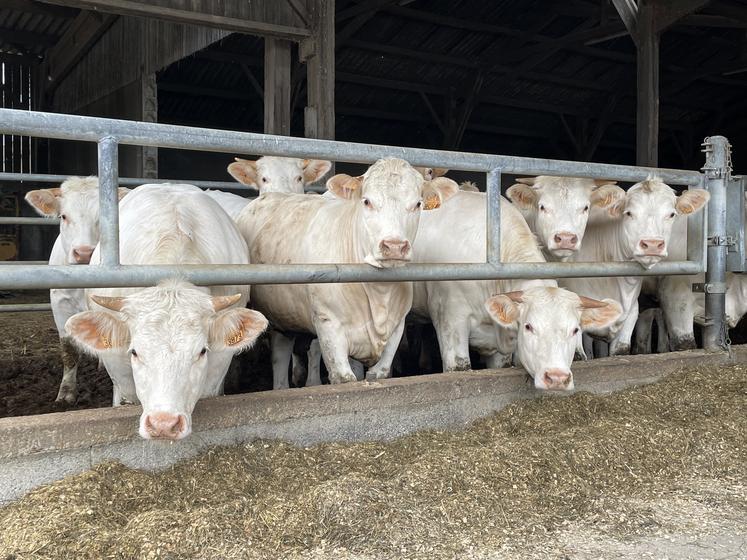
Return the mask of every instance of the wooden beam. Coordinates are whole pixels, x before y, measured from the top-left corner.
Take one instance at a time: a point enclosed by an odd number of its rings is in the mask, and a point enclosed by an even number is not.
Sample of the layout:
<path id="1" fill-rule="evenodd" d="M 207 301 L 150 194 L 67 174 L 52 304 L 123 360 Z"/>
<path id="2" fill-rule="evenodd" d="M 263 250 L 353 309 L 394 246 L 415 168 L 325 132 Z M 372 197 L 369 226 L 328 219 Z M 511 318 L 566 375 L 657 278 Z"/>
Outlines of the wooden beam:
<path id="1" fill-rule="evenodd" d="M 239 62 L 238 64 L 244 74 L 249 82 L 251 86 L 257 94 L 260 99 L 264 99 L 264 89 L 257 79 L 252 71 L 248 65 L 244 62 Z"/>
<path id="2" fill-rule="evenodd" d="M 79 10 L 62 6 L 47 5 L 33 0 L 3 0 L 0 6 L 1 9 L 5 9 L 40 15 L 64 18 L 73 18 L 78 15 Z"/>
<path id="3" fill-rule="evenodd" d="M 28 55 L 0 53 L 0 63 L 15 65 L 22 64 L 20 65 L 34 66 L 39 65 L 42 61 L 39 57 Z"/>
<path id="4" fill-rule="evenodd" d="M 586 143 L 582 155 L 582 160 L 586 161 L 590 161 L 593 157 L 600 143 L 603 136 L 612 120 L 613 114 L 622 95 L 619 92 L 612 95 L 601 113 L 591 136 Z"/>
<path id="5" fill-rule="evenodd" d="M 291 109 L 291 42 L 277 39 L 266 38 L 265 43 L 264 88 L 264 132 L 268 134 L 290 135 Z"/>
<path id="6" fill-rule="evenodd" d="M 659 108 L 659 54 L 660 36 L 656 30 L 655 17 L 655 6 L 652 0 L 639 0 L 639 7 L 636 33 L 638 38 L 637 45 L 637 85 L 636 164 L 642 166 L 658 166 Z"/>
<path id="7" fill-rule="evenodd" d="M 440 117 L 430 101 L 426 93 L 422 91 L 418 91 L 418 92 L 425 105 L 432 117 L 437 126 L 443 135 L 446 135 L 447 131 L 442 119 Z"/>
<path id="8" fill-rule="evenodd" d="M 658 33 L 662 32 L 682 18 L 708 5 L 711 0 L 658 0 L 654 6 L 655 14 L 655 28 Z"/>
<path id="9" fill-rule="evenodd" d="M 118 16 L 83 11 L 76 17 L 63 36 L 51 50 L 47 53 L 48 73 L 50 80 L 47 84 L 48 91 L 55 89 L 89 51 L 93 46 L 113 24 Z"/>
<path id="10" fill-rule="evenodd" d="M 305 27 L 309 28 L 309 15 L 304 4 L 303 5 L 302 0 L 286 0 L 292 9 L 295 14 L 300 18 L 304 26 Z"/>
<path id="11" fill-rule="evenodd" d="M 133 0 L 39 0 L 45 3 L 60 5 L 121 15 L 150 18 L 184 24 L 222 29 L 222 30 L 266 37 L 271 37 L 297 41 L 303 40 L 311 35 L 307 29 L 217 15 L 201 12 L 166 7 Z"/>
<path id="12" fill-rule="evenodd" d="M 737 20 L 723 16 L 704 14 L 690 14 L 677 21 L 675 25 L 682 26 L 702 27 L 711 28 L 722 28 L 747 29 L 747 21 Z"/>
<path id="13" fill-rule="evenodd" d="M 636 0 L 611 0 L 625 26 L 628 31 L 635 42 L 637 35 L 637 23 L 639 7 Z"/>
<path id="14" fill-rule="evenodd" d="M 457 149 L 461 143 L 470 118 L 479 101 L 479 95 L 483 85 L 485 76 L 485 72 L 481 71 L 476 75 L 466 99 L 462 104 L 456 117 L 453 128 L 449 129 L 445 138 L 444 147 L 447 149 Z"/>
<path id="15" fill-rule="evenodd" d="M 312 138 L 335 139 L 335 0 L 307 0 L 307 8 L 310 16 L 312 37 L 299 45 L 299 58 L 307 64 L 307 104 L 304 114 L 305 136 Z"/>
<path id="16" fill-rule="evenodd" d="M 0 28 L 0 42 L 10 44 L 17 44 L 29 47 L 36 47 L 40 46 L 49 47 L 53 45 L 57 42 L 57 37 L 52 35 L 27 31 L 17 30 L 5 28 Z"/>

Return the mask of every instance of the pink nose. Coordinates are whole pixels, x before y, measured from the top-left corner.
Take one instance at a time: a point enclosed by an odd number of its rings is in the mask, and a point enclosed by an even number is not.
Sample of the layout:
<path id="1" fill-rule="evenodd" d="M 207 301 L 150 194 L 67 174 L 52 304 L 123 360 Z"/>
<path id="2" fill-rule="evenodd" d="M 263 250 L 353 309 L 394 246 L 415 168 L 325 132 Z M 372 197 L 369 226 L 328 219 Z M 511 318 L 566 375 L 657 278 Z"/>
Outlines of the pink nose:
<path id="1" fill-rule="evenodd" d="M 145 430 L 151 438 L 158 439 L 167 439 L 174 440 L 179 439 L 186 429 L 186 420 L 184 415 L 161 412 L 146 415 L 144 423 Z"/>
<path id="2" fill-rule="evenodd" d="M 639 242 L 639 246 L 643 251 L 645 255 L 649 255 L 654 256 L 663 254 L 666 244 L 664 240 L 659 238 L 651 238 L 647 239 L 641 239 Z"/>
<path id="3" fill-rule="evenodd" d="M 385 239 L 380 242 L 380 250 L 383 257 L 396 259 L 408 257 L 410 252 L 410 244 L 408 240 L 390 239 Z"/>
<path id="4" fill-rule="evenodd" d="M 543 377 L 546 388 L 550 390 L 563 390 L 567 388 L 571 379 L 571 372 L 556 368 L 546 370 Z"/>
<path id="5" fill-rule="evenodd" d="M 572 250 L 576 248 L 578 242 L 578 238 L 575 234 L 568 232 L 559 232 L 554 235 L 554 241 L 556 244 L 556 248 L 563 249 L 567 249 Z"/>
<path id="6" fill-rule="evenodd" d="M 73 248 L 73 256 L 77 264 L 89 264 L 91 256 L 94 250 L 94 247 L 85 245 L 81 245 Z"/>

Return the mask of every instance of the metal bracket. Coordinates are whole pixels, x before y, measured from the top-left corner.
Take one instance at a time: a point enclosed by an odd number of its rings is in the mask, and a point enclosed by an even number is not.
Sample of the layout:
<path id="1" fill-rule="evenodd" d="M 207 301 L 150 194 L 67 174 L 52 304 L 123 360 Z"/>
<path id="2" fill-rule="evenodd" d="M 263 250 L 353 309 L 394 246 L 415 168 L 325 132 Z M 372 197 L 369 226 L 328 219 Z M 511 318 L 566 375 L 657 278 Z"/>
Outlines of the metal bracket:
<path id="1" fill-rule="evenodd" d="M 692 283 L 692 291 L 696 293 L 718 294 L 722 293 L 726 293 L 727 287 L 726 283 L 722 282 L 717 282 L 713 283 Z"/>
<path id="2" fill-rule="evenodd" d="M 728 236 L 712 236 L 707 238 L 708 244 L 710 246 L 733 246 L 737 243 L 736 239 L 732 236 L 726 235 Z"/>

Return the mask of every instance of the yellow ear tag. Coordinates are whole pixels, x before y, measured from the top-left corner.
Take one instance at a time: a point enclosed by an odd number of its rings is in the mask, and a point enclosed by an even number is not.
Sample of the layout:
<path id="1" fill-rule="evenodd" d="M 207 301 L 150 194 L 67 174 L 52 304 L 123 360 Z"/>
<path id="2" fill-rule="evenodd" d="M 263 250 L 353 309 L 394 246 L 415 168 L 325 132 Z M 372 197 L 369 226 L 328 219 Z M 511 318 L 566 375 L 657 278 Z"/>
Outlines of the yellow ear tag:
<path id="1" fill-rule="evenodd" d="M 424 210 L 430 210 L 438 208 L 441 205 L 439 197 L 437 195 L 432 195 L 425 199 Z"/>
<path id="2" fill-rule="evenodd" d="M 111 339 L 108 337 L 102 335 L 100 338 L 101 343 L 104 347 L 108 349 L 112 347 Z"/>
<path id="3" fill-rule="evenodd" d="M 241 331 L 237 331 L 234 333 L 226 339 L 226 345 L 231 346 L 235 345 L 242 340 L 243 336 L 243 335 Z"/>

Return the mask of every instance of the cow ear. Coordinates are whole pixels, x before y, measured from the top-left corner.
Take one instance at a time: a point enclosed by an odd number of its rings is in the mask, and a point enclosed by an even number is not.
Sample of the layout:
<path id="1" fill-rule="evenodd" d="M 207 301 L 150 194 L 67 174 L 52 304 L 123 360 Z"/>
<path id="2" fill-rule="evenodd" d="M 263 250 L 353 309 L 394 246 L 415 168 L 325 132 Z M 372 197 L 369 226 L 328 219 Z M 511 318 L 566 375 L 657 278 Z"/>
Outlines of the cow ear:
<path id="1" fill-rule="evenodd" d="M 505 327 L 510 327 L 519 319 L 520 311 L 518 304 L 512 300 L 509 296 L 501 294 L 490 297 L 485 303 L 485 307 L 493 320 L 498 324 Z"/>
<path id="2" fill-rule="evenodd" d="M 675 207 L 678 213 L 686 215 L 696 212 L 702 208 L 710 200 L 710 193 L 702 189 L 689 189 L 691 190 L 684 191 L 677 199 Z"/>
<path id="3" fill-rule="evenodd" d="M 221 312 L 212 321 L 209 334 L 210 348 L 217 351 L 231 350 L 236 353 L 251 347 L 257 338 L 268 327 L 268 321 L 260 312 L 243 308 L 241 309 L 232 309 Z"/>
<path id="4" fill-rule="evenodd" d="M 450 169 L 444 168 L 433 168 L 432 171 L 432 176 L 435 180 L 435 178 L 444 176 L 449 170 Z"/>
<path id="5" fill-rule="evenodd" d="M 422 186 L 423 210 L 431 210 L 439 207 L 445 202 L 459 191 L 459 187 L 455 181 L 444 177 L 439 177 L 429 181 L 425 181 Z"/>
<path id="6" fill-rule="evenodd" d="M 506 193 L 507 197 L 517 206 L 522 209 L 528 210 L 536 207 L 538 200 L 538 194 L 537 190 L 523 183 L 517 183 L 509 188 Z"/>
<path id="7" fill-rule="evenodd" d="M 118 190 L 118 198 L 120 202 L 125 196 L 131 192 L 129 188 L 119 187 Z"/>
<path id="8" fill-rule="evenodd" d="M 124 322 L 116 318 L 113 314 L 106 312 L 85 311 L 72 316 L 65 324 L 65 330 L 83 350 L 94 355 L 111 350 L 121 350 L 129 345 L 129 330 Z"/>
<path id="9" fill-rule="evenodd" d="M 607 183 L 598 186 L 591 192 L 590 200 L 592 205 L 601 208 L 606 208 L 620 200 L 625 198 L 625 191 L 620 187 L 613 183 Z"/>
<path id="10" fill-rule="evenodd" d="M 332 165 L 330 161 L 324 160 L 303 160 L 303 175 L 304 183 L 309 184 L 313 183 L 320 179 L 331 169 Z"/>
<path id="11" fill-rule="evenodd" d="M 57 188 L 51 189 L 43 189 L 30 191 L 26 194 L 25 199 L 40 215 L 48 217 L 57 217 L 59 213 L 60 208 L 59 204 L 61 195 L 61 189 Z"/>
<path id="12" fill-rule="evenodd" d="M 619 302 L 612 299 L 604 299 L 600 301 L 590 300 L 594 302 L 594 306 L 585 307 L 582 300 L 581 326 L 582 330 L 595 329 L 602 329 L 610 326 L 619 318 L 622 313 L 622 308 Z M 601 302 L 607 305 L 598 306 Z"/>
<path id="13" fill-rule="evenodd" d="M 362 182 L 362 177 L 354 177 L 344 174 L 339 174 L 330 178 L 326 183 L 327 189 L 339 198 L 346 199 L 361 198 Z"/>
<path id="14" fill-rule="evenodd" d="M 236 161 L 230 164 L 227 169 L 229 174 L 240 183 L 250 186 L 257 186 L 257 161 L 247 160 L 235 157 Z"/>

